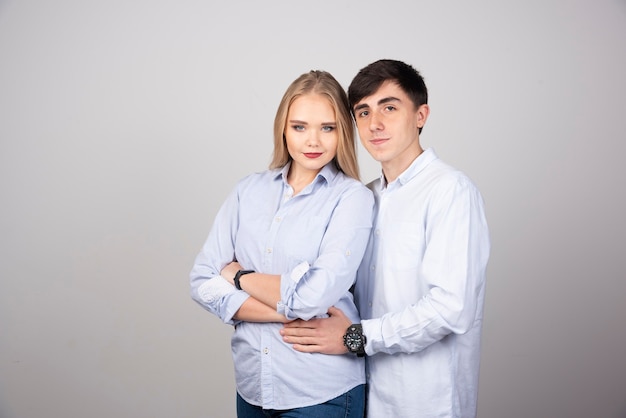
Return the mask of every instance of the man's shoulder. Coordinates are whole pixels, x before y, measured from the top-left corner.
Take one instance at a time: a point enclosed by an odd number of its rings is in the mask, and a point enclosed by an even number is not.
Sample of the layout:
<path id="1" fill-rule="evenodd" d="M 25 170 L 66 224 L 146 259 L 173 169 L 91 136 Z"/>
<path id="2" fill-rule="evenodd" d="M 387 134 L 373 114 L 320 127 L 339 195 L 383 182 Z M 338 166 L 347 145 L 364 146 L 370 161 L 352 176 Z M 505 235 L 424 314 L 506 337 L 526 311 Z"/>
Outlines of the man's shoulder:
<path id="1" fill-rule="evenodd" d="M 472 180 L 461 170 L 447 163 L 440 159 L 433 160 L 424 171 L 424 175 L 434 182 L 439 187 L 444 187 L 451 186 L 456 184 L 474 188 L 476 187 Z"/>

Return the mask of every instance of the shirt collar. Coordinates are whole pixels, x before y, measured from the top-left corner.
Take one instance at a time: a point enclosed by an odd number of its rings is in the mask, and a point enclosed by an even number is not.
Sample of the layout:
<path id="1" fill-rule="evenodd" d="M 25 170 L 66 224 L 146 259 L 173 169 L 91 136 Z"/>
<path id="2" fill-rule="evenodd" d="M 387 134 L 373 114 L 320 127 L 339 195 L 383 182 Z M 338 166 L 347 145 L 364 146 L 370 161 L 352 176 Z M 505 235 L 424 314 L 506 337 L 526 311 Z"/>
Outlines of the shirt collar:
<path id="1" fill-rule="evenodd" d="M 320 171 L 317 176 L 317 178 L 323 178 L 328 184 L 332 183 L 335 178 L 336 178 L 339 172 L 338 168 L 337 168 L 335 163 L 334 160 L 324 166 Z"/>
<path id="2" fill-rule="evenodd" d="M 333 160 L 331 162 L 325 165 L 316 176 L 316 177 L 313 183 L 316 183 L 322 180 L 326 181 L 327 184 L 331 184 L 340 172 Z M 283 182 L 288 185 L 287 178 L 290 166 L 292 161 L 290 161 L 281 169 L 277 170 L 274 179 L 282 178 Z"/>
<path id="3" fill-rule="evenodd" d="M 421 172 L 425 167 L 438 158 L 433 148 L 428 148 L 421 153 L 410 165 L 405 171 L 401 173 L 398 177 L 392 184 L 396 182 L 401 186 L 407 183 Z M 384 175 L 381 170 L 380 182 L 381 190 L 388 186 Z"/>

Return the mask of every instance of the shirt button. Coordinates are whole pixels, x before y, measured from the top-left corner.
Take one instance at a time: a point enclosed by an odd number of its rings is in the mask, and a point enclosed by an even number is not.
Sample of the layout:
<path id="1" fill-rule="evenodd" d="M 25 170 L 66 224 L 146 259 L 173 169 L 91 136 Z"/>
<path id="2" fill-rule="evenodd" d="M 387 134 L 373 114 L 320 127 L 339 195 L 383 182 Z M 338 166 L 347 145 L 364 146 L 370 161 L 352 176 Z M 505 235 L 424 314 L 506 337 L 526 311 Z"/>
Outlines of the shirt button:
<path id="1" fill-rule="evenodd" d="M 271 248 L 267 248 L 266 251 L 268 254 L 272 253 L 272 249 Z"/>
<path id="2" fill-rule="evenodd" d="M 280 222 L 281 220 L 281 218 L 280 217 L 276 217 L 275 220 L 276 222 Z"/>
<path id="3" fill-rule="evenodd" d="M 269 353 L 269 349 L 268 348 L 264 348 L 263 351 L 264 354 L 268 354 Z"/>
<path id="4" fill-rule="evenodd" d="M 380 235 L 380 229 L 376 229 L 375 231 L 375 235 L 378 235 L 376 236 Z"/>
<path id="5" fill-rule="evenodd" d="M 375 265 L 372 265 L 371 267 L 371 271 L 375 271 L 376 268 Z"/>

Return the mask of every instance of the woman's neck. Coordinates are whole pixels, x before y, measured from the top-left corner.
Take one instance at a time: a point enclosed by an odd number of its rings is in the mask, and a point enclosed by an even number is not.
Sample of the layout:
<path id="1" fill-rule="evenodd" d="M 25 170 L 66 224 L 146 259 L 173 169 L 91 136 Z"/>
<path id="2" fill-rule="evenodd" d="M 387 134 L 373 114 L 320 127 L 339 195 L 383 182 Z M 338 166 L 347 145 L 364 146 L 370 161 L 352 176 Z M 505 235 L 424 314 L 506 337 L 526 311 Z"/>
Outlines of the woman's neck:
<path id="1" fill-rule="evenodd" d="M 320 170 L 299 170 L 295 168 L 293 164 L 292 165 L 287 176 L 287 182 L 292 188 L 294 192 L 294 196 L 299 193 L 315 179 Z"/>

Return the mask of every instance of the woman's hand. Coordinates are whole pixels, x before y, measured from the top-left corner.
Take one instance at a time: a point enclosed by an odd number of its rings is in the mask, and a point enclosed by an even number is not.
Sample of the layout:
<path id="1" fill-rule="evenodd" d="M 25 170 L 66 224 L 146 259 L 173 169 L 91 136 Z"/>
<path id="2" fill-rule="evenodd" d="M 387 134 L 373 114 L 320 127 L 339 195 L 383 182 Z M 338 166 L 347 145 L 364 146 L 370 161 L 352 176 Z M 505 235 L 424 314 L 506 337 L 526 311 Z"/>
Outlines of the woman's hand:
<path id="1" fill-rule="evenodd" d="M 242 269 L 242 267 L 237 261 L 233 261 L 222 269 L 220 273 L 221 276 L 223 277 L 232 284 L 234 285 L 234 278 L 237 272 Z"/>

